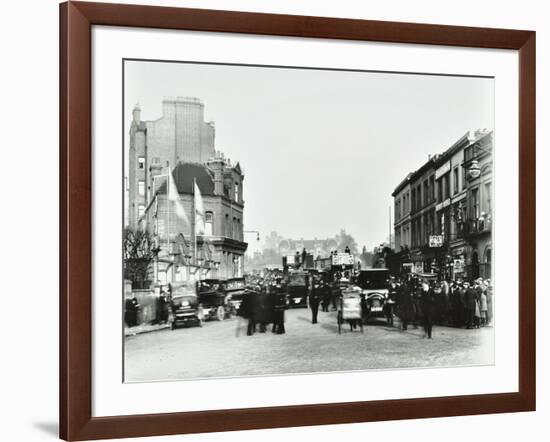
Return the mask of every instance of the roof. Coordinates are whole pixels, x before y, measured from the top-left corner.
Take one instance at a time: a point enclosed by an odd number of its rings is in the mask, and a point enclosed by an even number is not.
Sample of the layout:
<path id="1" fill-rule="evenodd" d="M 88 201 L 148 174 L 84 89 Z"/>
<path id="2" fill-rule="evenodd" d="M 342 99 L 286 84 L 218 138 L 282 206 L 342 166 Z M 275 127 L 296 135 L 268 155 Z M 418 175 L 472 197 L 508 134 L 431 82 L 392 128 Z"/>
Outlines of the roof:
<path id="1" fill-rule="evenodd" d="M 179 162 L 172 172 L 173 177 L 179 194 L 194 194 L 193 183 L 195 179 L 202 195 L 215 195 L 212 172 L 204 165 L 196 163 L 187 163 Z M 163 183 L 159 188 L 158 193 L 162 194 L 166 193 L 166 183 Z"/>
<path id="2" fill-rule="evenodd" d="M 407 174 L 407 175 L 395 189 L 391 195 L 395 197 L 407 184 L 409 184 L 411 178 L 413 174 L 413 172 L 411 172 Z"/>

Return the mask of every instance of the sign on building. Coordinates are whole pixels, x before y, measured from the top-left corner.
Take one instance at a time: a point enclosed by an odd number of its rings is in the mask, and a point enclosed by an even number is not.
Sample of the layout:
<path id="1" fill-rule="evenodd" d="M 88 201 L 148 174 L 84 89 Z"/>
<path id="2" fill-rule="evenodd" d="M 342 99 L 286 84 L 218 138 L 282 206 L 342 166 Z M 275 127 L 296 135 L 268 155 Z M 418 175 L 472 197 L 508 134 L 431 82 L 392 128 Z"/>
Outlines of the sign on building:
<path id="1" fill-rule="evenodd" d="M 442 247 L 443 245 L 443 235 L 430 235 L 429 238 L 429 247 L 434 248 Z"/>

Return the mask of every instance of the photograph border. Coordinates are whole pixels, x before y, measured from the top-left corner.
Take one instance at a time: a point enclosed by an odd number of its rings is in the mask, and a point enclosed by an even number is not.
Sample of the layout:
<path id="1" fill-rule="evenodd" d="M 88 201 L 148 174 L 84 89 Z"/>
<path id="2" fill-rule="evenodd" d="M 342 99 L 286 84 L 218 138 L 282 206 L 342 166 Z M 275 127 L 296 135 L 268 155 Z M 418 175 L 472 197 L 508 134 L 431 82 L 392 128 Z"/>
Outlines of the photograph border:
<path id="1" fill-rule="evenodd" d="M 345 423 L 526 411 L 534 411 L 536 404 L 536 314 L 535 293 L 536 257 L 535 204 L 536 193 L 535 124 L 535 31 L 526 31 L 289 15 L 98 3 L 67 2 L 60 5 L 60 275 L 60 426 L 60 437 L 66 440 L 100 439 Z M 103 417 L 92 417 L 92 146 L 91 116 L 92 90 L 91 32 L 94 25 L 118 26 L 282 36 L 301 38 L 319 38 L 518 50 L 519 76 L 518 94 L 519 102 L 519 275 L 519 392 L 338 403 Z"/>

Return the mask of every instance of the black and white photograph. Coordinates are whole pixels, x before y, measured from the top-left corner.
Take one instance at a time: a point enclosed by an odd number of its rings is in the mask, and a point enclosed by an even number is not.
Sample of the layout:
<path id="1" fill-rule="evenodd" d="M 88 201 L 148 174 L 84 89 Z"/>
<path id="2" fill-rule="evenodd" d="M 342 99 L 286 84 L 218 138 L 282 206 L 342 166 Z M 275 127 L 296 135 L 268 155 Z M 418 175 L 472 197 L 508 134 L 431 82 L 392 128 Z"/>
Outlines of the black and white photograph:
<path id="1" fill-rule="evenodd" d="M 122 302 L 124 306 L 124 383 L 385 370 L 494 365 L 496 310 L 492 263 L 494 213 L 493 154 L 494 144 L 494 77 L 438 74 L 427 72 L 389 72 L 285 66 L 246 65 L 166 60 L 125 59 L 123 63 L 123 182 L 120 189 L 124 199 Z"/>

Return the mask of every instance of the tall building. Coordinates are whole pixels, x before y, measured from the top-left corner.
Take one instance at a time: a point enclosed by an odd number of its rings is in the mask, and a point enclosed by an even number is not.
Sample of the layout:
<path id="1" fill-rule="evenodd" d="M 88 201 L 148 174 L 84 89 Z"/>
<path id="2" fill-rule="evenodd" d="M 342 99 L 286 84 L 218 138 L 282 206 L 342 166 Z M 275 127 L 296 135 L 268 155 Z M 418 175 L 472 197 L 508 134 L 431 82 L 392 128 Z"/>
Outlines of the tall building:
<path id="1" fill-rule="evenodd" d="M 132 119 L 129 136 L 128 179 L 129 183 L 128 202 L 128 224 L 131 228 L 135 228 L 139 219 L 143 214 L 145 209 L 153 197 L 151 183 L 151 168 L 163 167 L 167 162 L 173 168 L 180 162 L 186 162 L 203 164 L 215 156 L 215 133 L 214 122 L 204 122 L 204 105 L 198 98 L 182 97 L 166 98 L 162 101 L 162 115 L 159 119 L 148 121 L 141 121 L 141 110 L 138 104 L 133 110 Z"/>
<path id="2" fill-rule="evenodd" d="M 129 142 L 128 171 L 129 177 L 127 226 L 132 229 L 145 228 L 151 232 L 160 250 L 151 280 L 159 283 L 177 282 L 208 277 L 225 278 L 242 276 L 244 268 L 243 256 L 247 247 L 243 237 L 243 218 L 244 212 L 243 189 L 244 174 L 239 163 L 234 164 L 214 148 L 214 123 L 204 121 L 204 105 L 198 98 L 170 98 L 163 100 L 163 113 L 160 119 L 149 121 L 141 121 L 141 108 L 137 105 L 133 111 Z M 204 213 L 204 231 L 197 234 L 196 224 L 195 183 L 200 192 Z"/>

